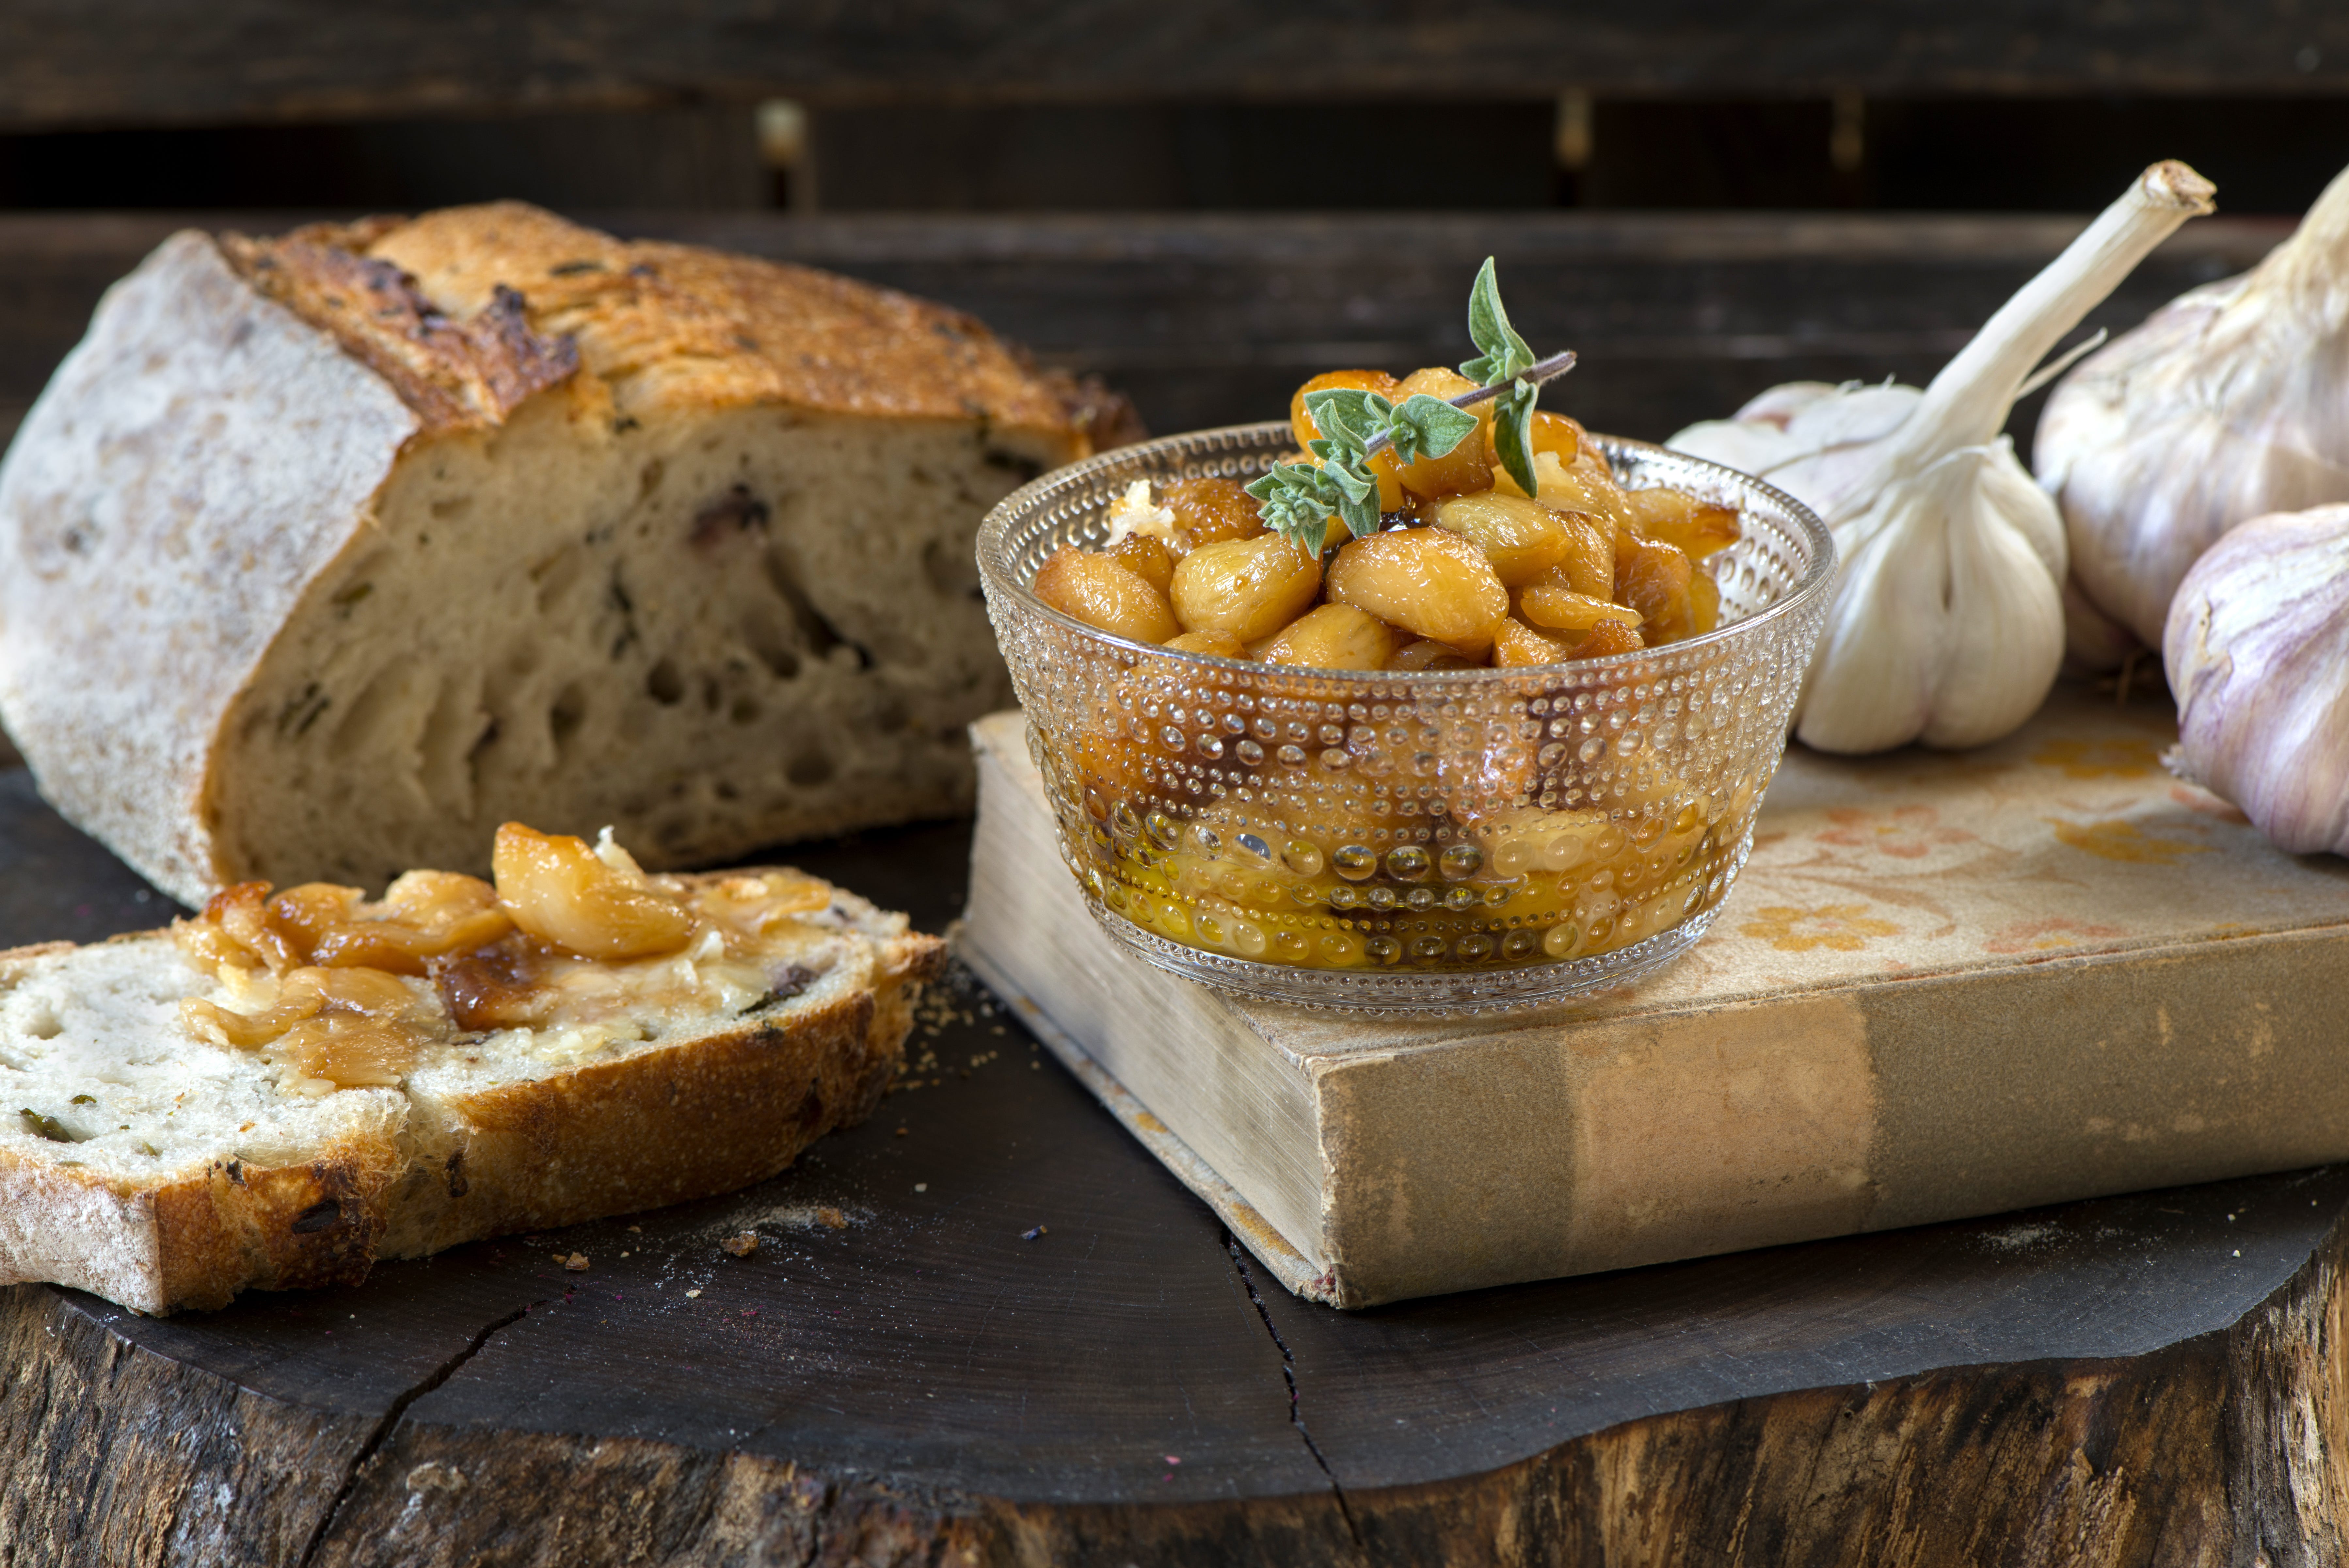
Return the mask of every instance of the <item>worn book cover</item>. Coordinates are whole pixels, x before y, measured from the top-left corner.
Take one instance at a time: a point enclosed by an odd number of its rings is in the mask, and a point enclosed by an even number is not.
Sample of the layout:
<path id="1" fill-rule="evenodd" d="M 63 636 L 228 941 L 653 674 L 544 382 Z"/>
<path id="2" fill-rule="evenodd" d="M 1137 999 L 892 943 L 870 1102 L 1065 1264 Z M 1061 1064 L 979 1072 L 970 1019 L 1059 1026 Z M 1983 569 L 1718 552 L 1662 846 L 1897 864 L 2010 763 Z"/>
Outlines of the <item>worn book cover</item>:
<path id="1" fill-rule="evenodd" d="M 1650 979 L 1547 1010 L 1406 1023 L 1243 1001 L 1150 969 L 1099 929 L 1061 861 L 1019 714 L 998 714 L 974 727 L 982 787 L 964 953 L 1156 1154 L 1213 1204 L 1289 1288 L 1342 1307 L 1897 1226 L 2349 1158 L 2349 861 L 2280 854 L 2224 802 L 2169 777 L 2158 760 L 2175 734 L 2168 705 L 2063 690 L 2024 731 L 1978 752 L 1838 758 L 1791 748 L 1761 812 L 1751 859 L 1704 940 Z"/>

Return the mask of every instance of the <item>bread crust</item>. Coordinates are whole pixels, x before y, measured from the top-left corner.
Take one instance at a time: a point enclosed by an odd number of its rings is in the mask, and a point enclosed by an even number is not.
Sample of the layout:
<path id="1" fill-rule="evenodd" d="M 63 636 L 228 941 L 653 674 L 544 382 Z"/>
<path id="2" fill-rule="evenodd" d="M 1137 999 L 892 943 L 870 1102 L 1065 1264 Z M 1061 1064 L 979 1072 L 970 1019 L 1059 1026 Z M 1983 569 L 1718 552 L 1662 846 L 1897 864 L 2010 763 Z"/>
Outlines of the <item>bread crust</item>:
<path id="1" fill-rule="evenodd" d="M 88 335 L 61 363 L 0 465 L 0 712 L 53 805 L 179 900 L 197 904 L 217 885 L 215 848 L 202 794 L 221 722 L 310 586 L 367 525 L 377 492 L 421 420 L 383 379 L 287 308 L 258 295 L 232 270 L 209 235 L 176 234 L 106 295 Z"/>
<path id="2" fill-rule="evenodd" d="M 874 993 L 865 990 L 781 1026 L 752 1023 L 546 1079 L 502 1085 L 457 1101 L 458 1123 L 416 1150 L 383 1251 L 385 1257 L 419 1256 L 481 1237 L 548 1228 L 730 1191 L 773 1176 L 821 1135 L 866 1116 L 897 1065 L 895 1049 L 876 1050 L 870 1028 L 876 1011 Z"/>
<path id="3" fill-rule="evenodd" d="M 385 1196 L 405 1166 L 396 1141 L 389 1137 L 338 1140 L 313 1162 L 262 1168 L 233 1160 L 213 1162 L 198 1175 L 145 1188 L 0 1150 L 0 1275 L 44 1279 L 90 1291 L 147 1314 L 221 1307 L 244 1288 L 284 1289 L 357 1282 L 366 1276 L 386 1221 Z"/>
<path id="4" fill-rule="evenodd" d="M 550 339 L 531 330 L 523 295 L 501 284 L 471 320 L 456 322 L 427 298 L 398 266 L 335 242 L 354 231 L 309 229 L 272 241 L 229 234 L 219 237 L 222 255 L 250 286 L 332 337 L 347 352 L 382 376 L 429 431 L 490 428 L 502 421 L 526 399 L 570 378 L 580 368 L 576 345 L 567 337 Z"/>
<path id="5" fill-rule="evenodd" d="M 679 244 L 622 241 L 523 202 L 502 202 L 344 225 L 311 225 L 274 240 L 226 234 L 222 249 L 249 282 L 385 373 L 430 428 L 496 423 L 520 397 L 499 408 L 488 384 L 502 368 L 517 389 L 553 384 L 561 356 L 606 385 L 620 418 L 657 409 L 706 410 L 763 403 L 864 417 L 986 421 L 993 430 L 1040 438 L 1059 462 L 1138 437 L 1130 405 L 1095 384 L 1040 370 L 968 314 L 815 269 Z M 502 342 L 475 325 L 502 311 Z"/>
<path id="6" fill-rule="evenodd" d="M 367 1276 L 388 1220 L 386 1196 L 405 1166 L 394 1137 L 339 1141 L 319 1159 L 295 1166 L 257 1168 L 232 1160 L 210 1165 L 202 1176 L 160 1189 L 148 1198 L 157 1231 L 161 1297 L 169 1309 L 222 1307 L 242 1289 L 287 1289 L 357 1283 Z"/>

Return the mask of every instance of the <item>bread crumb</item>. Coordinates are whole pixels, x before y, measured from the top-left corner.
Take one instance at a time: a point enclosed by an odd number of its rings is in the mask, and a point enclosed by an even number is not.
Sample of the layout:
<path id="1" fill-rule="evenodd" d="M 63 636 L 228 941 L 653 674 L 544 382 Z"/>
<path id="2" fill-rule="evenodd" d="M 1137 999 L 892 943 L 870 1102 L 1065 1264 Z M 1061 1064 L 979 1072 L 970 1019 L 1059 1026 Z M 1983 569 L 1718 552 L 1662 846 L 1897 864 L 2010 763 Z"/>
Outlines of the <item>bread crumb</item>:
<path id="1" fill-rule="evenodd" d="M 848 1220 L 840 1209 L 833 1207 L 823 1207 L 817 1210 L 815 1217 L 818 1222 L 826 1229 L 840 1230 L 847 1227 Z"/>
<path id="2" fill-rule="evenodd" d="M 725 1238 L 719 1244 L 722 1251 L 730 1255 L 738 1258 L 748 1257 L 756 1251 L 760 1244 L 758 1236 L 753 1231 L 745 1231 Z"/>
<path id="3" fill-rule="evenodd" d="M 902 1126 L 895 1129 L 895 1136 L 902 1137 L 908 1136 L 908 1129 Z"/>
<path id="4" fill-rule="evenodd" d="M 586 1272 L 590 1266 L 588 1258 L 585 1253 L 574 1252 L 563 1260 L 563 1266 L 569 1272 Z"/>
<path id="5" fill-rule="evenodd" d="M 690 1289 L 684 1293 L 689 1299 L 698 1298 L 702 1293 L 699 1289 Z"/>
<path id="6" fill-rule="evenodd" d="M 914 1191 L 917 1193 L 925 1193 L 927 1189 L 927 1184 L 924 1182 L 914 1184 Z"/>

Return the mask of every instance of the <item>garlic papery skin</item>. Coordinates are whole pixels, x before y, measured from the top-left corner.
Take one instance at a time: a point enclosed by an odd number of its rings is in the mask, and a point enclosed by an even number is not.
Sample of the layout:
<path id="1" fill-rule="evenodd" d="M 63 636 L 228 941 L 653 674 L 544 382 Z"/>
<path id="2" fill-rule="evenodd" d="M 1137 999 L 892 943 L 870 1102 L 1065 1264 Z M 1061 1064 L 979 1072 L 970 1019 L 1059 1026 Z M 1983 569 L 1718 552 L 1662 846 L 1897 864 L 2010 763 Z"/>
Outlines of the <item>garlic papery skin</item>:
<path id="1" fill-rule="evenodd" d="M 1973 746 L 2007 735 L 2038 710 L 2064 653 L 2064 627 L 2058 582 L 2061 526 L 2054 508 L 2002 437 L 1988 445 L 1962 448 L 1880 494 L 1878 502 L 1837 534 L 1843 557 L 1837 600 L 1810 672 L 1796 733 L 1806 744 L 1828 752 L 1869 753 L 1917 740 L 1944 749 Z"/>
<path id="2" fill-rule="evenodd" d="M 2183 163 L 2156 163 L 1998 312 L 1926 388 L 1793 383 L 1755 399 L 1733 421 L 1689 427 L 1666 444 L 1753 472 L 1812 506 L 1833 533 L 1843 566 L 1799 711 L 1796 736 L 1822 751 L 1874 752 L 1917 741 L 1949 748 L 1987 743 L 2020 726 L 2044 701 L 2065 654 L 2060 592 L 2068 555 L 2060 514 L 1998 433 L 2033 368 L 2151 250 L 2189 217 L 2209 210 L 2212 187 Z"/>
<path id="3" fill-rule="evenodd" d="M 2250 273 L 2189 291 L 2073 369 L 2052 392 L 2034 438 L 2033 467 L 2064 514 L 2075 575 L 2090 601 L 2152 646 L 2161 640 L 2172 597 L 2192 563 L 2227 530 L 2257 516 L 2349 500 L 2349 171 L 2329 184 L 2297 231 Z"/>
<path id="4" fill-rule="evenodd" d="M 2232 529 L 2192 565 L 2173 597 L 2162 643 L 2165 668 L 2179 710 L 2179 742 L 2167 759 L 2174 773 L 2235 804 L 2270 840 L 2287 852 L 2349 854 L 2349 504 L 2260 517 Z"/>
<path id="5" fill-rule="evenodd" d="M 2061 587 L 2065 627 L 2065 669 L 2080 675 L 2098 675 L 2124 669 L 2132 659 L 2144 653 L 2147 646 L 2130 630 L 2109 618 L 2083 592 L 2075 575 L 2067 574 Z"/>

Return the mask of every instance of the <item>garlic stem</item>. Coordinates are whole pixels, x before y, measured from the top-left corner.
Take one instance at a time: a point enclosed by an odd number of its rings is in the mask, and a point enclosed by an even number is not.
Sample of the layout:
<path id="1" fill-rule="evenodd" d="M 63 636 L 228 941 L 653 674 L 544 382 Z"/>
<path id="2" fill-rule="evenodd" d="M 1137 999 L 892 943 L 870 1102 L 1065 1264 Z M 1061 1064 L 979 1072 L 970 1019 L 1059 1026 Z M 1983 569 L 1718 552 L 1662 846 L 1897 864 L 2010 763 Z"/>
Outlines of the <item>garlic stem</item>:
<path id="1" fill-rule="evenodd" d="M 2349 318 L 2349 279 L 2341 265 L 2342 256 L 2349 252 L 2349 170 L 2344 170 L 2328 184 L 2292 234 L 2266 257 L 2253 275 L 2265 291 L 2320 324 L 2317 329 L 2327 334 L 2340 332 L 2344 318 Z"/>
<path id="2" fill-rule="evenodd" d="M 1567 350 L 1537 362 L 1516 378 L 1495 382 L 1446 400 L 1454 408 L 1464 410 L 1494 398 L 1522 379 L 1538 386 L 1572 369 L 1578 361 L 1576 351 Z M 1362 454 L 1366 459 L 1388 449 L 1392 444 L 1391 435 L 1379 435 L 1365 444 Z"/>
<path id="3" fill-rule="evenodd" d="M 1919 471 L 1950 452 L 1992 441 L 2003 425 L 2023 384 L 2057 342 L 2122 281 L 2139 261 L 2189 217 L 2210 212 L 2215 187 L 2180 161 L 2166 161 L 2151 166 L 2052 262 L 2006 302 L 1934 379 L 1899 431 L 1884 443 L 1878 483 Z"/>

